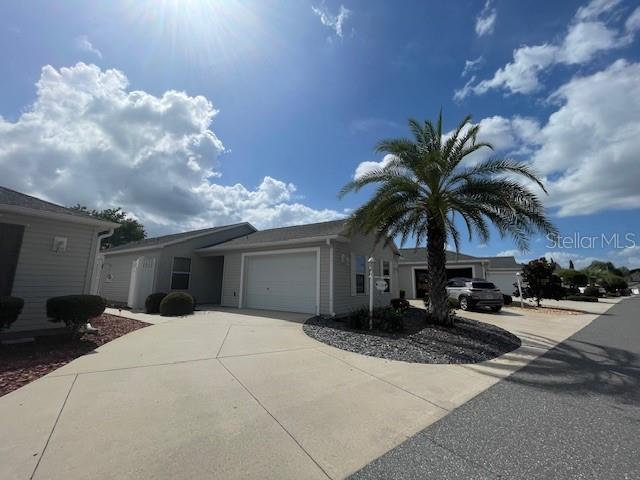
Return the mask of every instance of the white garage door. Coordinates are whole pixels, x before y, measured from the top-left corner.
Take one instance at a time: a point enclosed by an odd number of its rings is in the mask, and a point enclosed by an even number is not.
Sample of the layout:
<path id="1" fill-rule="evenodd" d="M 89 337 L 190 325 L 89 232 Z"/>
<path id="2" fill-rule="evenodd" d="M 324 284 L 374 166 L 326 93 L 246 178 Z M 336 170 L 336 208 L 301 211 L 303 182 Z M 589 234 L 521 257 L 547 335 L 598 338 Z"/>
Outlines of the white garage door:
<path id="1" fill-rule="evenodd" d="M 306 252 L 252 256 L 245 256 L 245 295 L 244 306 L 250 308 L 309 313 L 316 314 L 317 292 L 317 268 L 316 251 Z"/>

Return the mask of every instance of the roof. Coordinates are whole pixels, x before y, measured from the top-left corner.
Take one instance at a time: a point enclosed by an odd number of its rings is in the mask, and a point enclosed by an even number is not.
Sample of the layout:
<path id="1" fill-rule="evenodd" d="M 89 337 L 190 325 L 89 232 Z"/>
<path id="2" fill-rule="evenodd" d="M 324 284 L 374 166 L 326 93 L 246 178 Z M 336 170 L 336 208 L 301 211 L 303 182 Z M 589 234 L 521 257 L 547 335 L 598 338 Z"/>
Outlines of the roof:
<path id="1" fill-rule="evenodd" d="M 513 256 L 483 257 L 478 257 L 446 250 L 446 262 L 462 262 L 466 261 L 473 262 L 488 262 L 489 269 L 521 269 L 521 265 L 517 263 Z M 425 247 L 419 247 L 417 248 L 403 248 L 399 249 L 402 256 L 400 263 L 407 262 L 427 262 L 427 252 Z"/>
<path id="2" fill-rule="evenodd" d="M 161 236 L 153 237 L 131 242 L 104 250 L 100 253 L 108 254 L 133 250 L 144 249 L 161 248 L 167 245 L 178 243 L 194 238 L 211 234 L 237 227 L 245 225 L 255 229 L 252 225 L 246 222 L 240 223 L 213 227 L 191 231 L 165 235 Z"/>
<path id="3" fill-rule="evenodd" d="M 32 214 L 43 217 L 52 217 L 80 223 L 85 223 L 104 226 L 110 228 L 118 227 L 119 224 L 103 220 L 92 216 L 87 213 L 65 207 L 10 189 L 6 187 L 0 186 L 0 210 L 10 211 L 15 213 Z"/>
<path id="4" fill-rule="evenodd" d="M 332 221 L 310 224 L 283 227 L 257 231 L 248 235 L 227 241 L 217 246 L 227 249 L 261 246 L 267 244 L 282 242 L 293 242 L 313 238 L 323 238 L 344 235 L 346 228 L 346 220 L 342 219 Z"/>
<path id="5" fill-rule="evenodd" d="M 426 247 L 419 247 L 417 248 L 404 248 L 398 249 L 403 258 L 399 262 L 427 262 L 427 252 Z M 473 256 L 446 250 L 446 261 L 475 261 L 479 262 L 485 259 Z"/>
<path id="6" fill-rule="evenodd" d="M 500 256 L 496 257 L 488 257 L 489 263 L 489 269 L 521 269 L 522 267 L 519 263 L 518 264 L 513 256 Z"/>

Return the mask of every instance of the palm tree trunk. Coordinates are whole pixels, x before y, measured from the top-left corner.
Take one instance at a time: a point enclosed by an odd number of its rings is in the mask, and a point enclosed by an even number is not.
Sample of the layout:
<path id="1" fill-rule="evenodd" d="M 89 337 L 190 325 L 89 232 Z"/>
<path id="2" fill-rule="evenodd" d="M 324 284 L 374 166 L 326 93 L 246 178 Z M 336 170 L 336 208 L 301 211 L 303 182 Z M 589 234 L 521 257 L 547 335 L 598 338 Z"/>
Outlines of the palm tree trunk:
<path id="1" fill-rule="evenodd" d="M 428 271 L 430 290 L 429 294 L 430 298 L 432 319 L 435 323 L 443 325 L 450 325 L 453 323 L 449 315 L 448 301 L 446 290 L 446 264 L 445 241 L 445 229 L 441 218 L 437 216 L 430 216 L 428 219 L 427 232 L 427 255 Z"/>

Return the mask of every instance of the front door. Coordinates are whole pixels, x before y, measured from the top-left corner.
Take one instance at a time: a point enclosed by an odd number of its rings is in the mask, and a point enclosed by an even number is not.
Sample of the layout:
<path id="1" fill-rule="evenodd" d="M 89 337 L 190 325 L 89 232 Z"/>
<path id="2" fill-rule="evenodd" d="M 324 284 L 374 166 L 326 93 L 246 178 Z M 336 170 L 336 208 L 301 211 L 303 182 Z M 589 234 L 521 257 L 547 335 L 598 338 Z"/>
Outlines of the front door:
<path id="1" fill-rule="evenodd" d="M 11 295 L 16 270 L 24 231 L 24 226 L 14 224 L 0 223 L 0 295 L 5 296 Z"/>
<path id="2" fill-rule="evenodd" d="M 425 269 L 415 269 L 415 286 L 416 298 L 421 299 L 425 297 L 429 290 L 428 285 L 428 271 Z"/>

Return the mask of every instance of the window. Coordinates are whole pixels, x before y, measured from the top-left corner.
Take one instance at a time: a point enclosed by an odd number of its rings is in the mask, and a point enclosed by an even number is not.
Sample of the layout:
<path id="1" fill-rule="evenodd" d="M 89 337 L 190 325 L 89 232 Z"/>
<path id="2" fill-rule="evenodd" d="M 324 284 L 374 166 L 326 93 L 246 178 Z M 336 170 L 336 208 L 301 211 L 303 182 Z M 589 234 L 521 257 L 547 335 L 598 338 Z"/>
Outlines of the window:
<path id="1" fill-rule="evenodd" d="M 171 290 L 185 290 L 189 288 L 191 269 L 191 259 L 184 257 L 174 257 L 173 260 L 171 283 Z"/>
<path id="2" fill-rule="evenodd" d="M 381 263 L 381 275 L 382 279 L 386 282 L 386 288 L 383 293 L 388 293 L 390 292 L 391 282 L 391 267 L 390 262 L 386 260 L 382 260 Z"/>
<path id="3" fill-rule="evenodd" d="M 355 294 L 364 294 L 366 281 L 365 282 L 366 272 L 366 260 L 365 256 L 357 255 L 355 257 Z"/>

